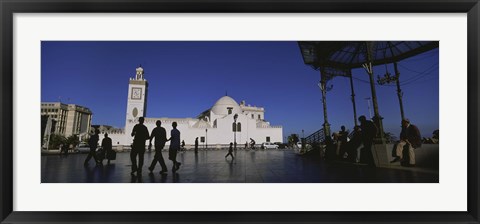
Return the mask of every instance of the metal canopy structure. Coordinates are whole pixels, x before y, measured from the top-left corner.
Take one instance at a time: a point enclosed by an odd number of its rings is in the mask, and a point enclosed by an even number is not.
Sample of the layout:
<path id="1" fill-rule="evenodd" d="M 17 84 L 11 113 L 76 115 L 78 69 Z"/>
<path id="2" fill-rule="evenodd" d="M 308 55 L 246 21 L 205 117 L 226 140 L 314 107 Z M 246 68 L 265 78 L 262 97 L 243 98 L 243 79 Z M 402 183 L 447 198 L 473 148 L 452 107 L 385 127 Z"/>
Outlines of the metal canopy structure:
<path id="1" fill-rule="evenodd" d="M 341 71 L 356 68 L 361 68 L 366 63 L 371 62 L 373 66 L 394 63 L 439 47 L 439 41 L 307 41 L 301 41 L 299 44 L 305 64 L 312 66 L 316 70 L 323 66 L 331 68 L 335 68 Z"/>
<path id="2" fill-rule="evenodd" d="M 350 77 L 350 83 L 355 125 L 357 125 L 357 119 L 355 101 L 355 96 L 351 70 L 355 68 L 364 68 L 369 76 L 373 102 L 374 114 L 373 120 L 379 129 L 378 138 L 384 143 L 382 118 L 379 113 L 374 81 L 373 66 L 388 64 L 394 63 L 395 73 L 394 79 L 397 84 L 397 93 L 400 105 L 401 118 L 404 119 L 402 98 L 403 94 L 400 88 L 400 74 L 397 67 L 397 62 L 402 60 L 431 50 L 439 47 L 439 41 L 299 41 L 298 44 L 305 64 L 320 72 L 320 81 L 319 85 L 322 92 L 322 100 L 324 111 L 324 133 L 327 138 L 330 134 L 330 127 L 327 117 L 326 94 L 327 90 L 326 85 L 327 81 L 336 76 L 341 76 Z"/>

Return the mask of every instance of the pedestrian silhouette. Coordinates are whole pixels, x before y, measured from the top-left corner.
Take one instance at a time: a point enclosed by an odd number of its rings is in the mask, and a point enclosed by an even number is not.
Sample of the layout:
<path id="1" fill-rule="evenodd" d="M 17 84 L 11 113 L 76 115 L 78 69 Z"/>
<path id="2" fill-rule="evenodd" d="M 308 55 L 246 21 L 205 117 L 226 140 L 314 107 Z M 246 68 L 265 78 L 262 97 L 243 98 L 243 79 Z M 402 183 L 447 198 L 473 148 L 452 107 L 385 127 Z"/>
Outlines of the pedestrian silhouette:
<path id="1" fill-rule="evenodd" d="M 182 151 L 185 151 L 186 150 L 185 145 L 184 139 L 183 141 L 182 139 L 181 146 Z"/>
<path id="2" fill-rule="evenodd" d="M 230 144 L 228 154 L 224 157 L 227 158 L 229 156 L 233 157 L 232 158 L 233 161 L 234 157 L 232 153 L 233 151 L 233 143 L 231 142 Z"/>
<path id="3" fill-rule="evenodd" d="M 68 153 L 69 147 L 67 144 L 61 144 L 60 147 L 60 156 L 61 158 L 63 153 L 64 157 L 68 157 Z"/>
<path id="4" fill-rule="evenodd" d="M 139 124 L 136 124 L 133 129 L 131 135 L 134 138 L 131 152 L 130 153 L 130 157 L 132 165 L 131 170 L 131 175 L 134 175 L 135 171 L 139 176 L 142 172 L 142 169 L 144 161 L 145 145 L 145 141 L 150 138 L 149 137 L 149 132 L 147 128 L 143 123 L 144 123 L 144 118 L 140 116 L 139 120 Z M 137 162 L 136 158 L 138 154 L 138 165 L 137 167 Z"/>
<path id="5" fill-rule="evenodd" d="M 90 149 L 89 153 L 86 158 L 84 162 L 84 165 L 88 165 L 90 159 L 93 157 L 97 165 L 100 165 L 100 161 L 98 159 L 96 155 L 96 151 L 98 144 L 99 139 L 99 135 L 100 131 L 97 129 L 95 129 L 94 134 L 90 136 L 90 138 L 88 142 Z"/>
<path id="6" fill-rule="evenodd" d="M 173 122 L 172 125 L 173 129 L 171 131 L 171 137 L 166 141 L 172 141 L 170 142 L 169 151 L 169 160 L 171 160 L 173 164 L 172 168 L 172 172 L 176 172 L 179 168 L 181 164 L 181 163 L 176 161 L 177 152 L 180 150 L 180 132 L 177 128 L 177 122 Z"/>
<path id="7" fill-rule="evenodd" d="M 360 126 L 356 126 L 355 125 L 353 134 L 350 140 L 347 144 L 348 157 L 349 161 L 358 163 L 360 162 L 361 152 L 362 139 L 362 135 L 361 131 Z"/>
<path id="8" fill-rule="evenodd" d="M 163 149 L 167 140 L 166 136 L 166 132 L 165 128 L 161 127 L 161 121 L 157 119 L 156 123 L 156 127 L 152 130 L 150 137 L 150 139 L 148 149 L 151 150 L 152 145 L 152 141 L 155 137 L 155 155 L 153 160 L 149 168 L 147 168 L 151 171 L 149 172 L 152 173 L 155 167 L 157 162 L 160 163 L 162 169 L 159 174 L 165 174 L 168 170 L 165 163 L 162 153 L 162 149 Z"/>
<path id="9" fill-rule="evenodd" d="M 377 132 L 377 128 L 373 122 L 369 120 L 366 120 L 366 116 L 361 115 L 358 120 L 360 121 L 361 125 L 360 125 L 362 136 L 362 142 L 364 146 L 364 150 L 361 153 L 361 160 L 371 166 L 375 167 L 375 162 L 373 157 L 372 148 L 374 141 L 375 136 L 376 138 Z"/>
<path id="10" fill-rule="evenodd" d="M 337 144 L 336 153 L 337 159 L 342 160 L 346 150 L 345 150 L 347 142 L 348 142 L 348 131 L 346 131 L 346 127 L 345 126 L 341 126 L 341 130 L 338 132 L 337 139 Z"/>
<path id="11" fill-rule="evenodd" d="M 105 133 L 104 136 L 104 140 L 103 138 L 101 146 L 104 154 L 105 154 L 105 158 L 108 160 L 107 164 L 110 164 L 110 160 L 112 159 L 112 155 L 113 151 L 112 146 L 112 139 L 108 137 L 108 133 Z"/>
<path id="12" fill-rule="evenodd" d="M 195 149 L 194 150 L 196 155 L 198 152 L 198 143 L 199 145 L 198 141 L 198 137 L 196 137 L 195 142 Z"/>

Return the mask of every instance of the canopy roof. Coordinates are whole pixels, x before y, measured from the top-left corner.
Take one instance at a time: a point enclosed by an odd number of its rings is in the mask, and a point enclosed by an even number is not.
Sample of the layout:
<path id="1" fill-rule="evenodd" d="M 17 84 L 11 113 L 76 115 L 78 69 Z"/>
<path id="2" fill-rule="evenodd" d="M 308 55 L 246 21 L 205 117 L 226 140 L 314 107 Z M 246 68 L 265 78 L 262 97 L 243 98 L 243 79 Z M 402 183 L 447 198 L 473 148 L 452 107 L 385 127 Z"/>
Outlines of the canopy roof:
<path id="1" fill-rule="evenodd" d="M 439 47 L 439 41 L 302 41 L 298 42 L 302 55 L 305 64 L 312 66 L 316 70 L 320 68 L 326 67 L 330 68 L 330 72 L 337 73 L 342 73 L 353 68 L 358 68 L 369 61 L 367 52 L 370 52 L 372 66 L 391 63 L 399 61 L 416 55 Z"/>

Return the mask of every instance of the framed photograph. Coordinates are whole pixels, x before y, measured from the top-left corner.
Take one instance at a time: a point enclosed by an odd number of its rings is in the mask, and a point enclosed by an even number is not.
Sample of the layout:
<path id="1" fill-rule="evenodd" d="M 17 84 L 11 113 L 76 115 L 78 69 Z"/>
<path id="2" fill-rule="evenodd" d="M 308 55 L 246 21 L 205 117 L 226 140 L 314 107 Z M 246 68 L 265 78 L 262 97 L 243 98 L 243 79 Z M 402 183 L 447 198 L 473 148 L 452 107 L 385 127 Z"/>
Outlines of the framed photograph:
<path id="1" fill-rule="evenodd" d="M 478 152 L 478 39 L 479 1 L 382 1 L 301 2 L 285 1 L 248 2 L 238 1 L 55 1 L 0 1 L 2 15 L 1 106 L 1 223 L 79 222 L 84 223 L 209 223 L 213 222 L 258 223 L 337 223 L 378 222 L 416 223 L 423 222 L 479 223 Z"/>

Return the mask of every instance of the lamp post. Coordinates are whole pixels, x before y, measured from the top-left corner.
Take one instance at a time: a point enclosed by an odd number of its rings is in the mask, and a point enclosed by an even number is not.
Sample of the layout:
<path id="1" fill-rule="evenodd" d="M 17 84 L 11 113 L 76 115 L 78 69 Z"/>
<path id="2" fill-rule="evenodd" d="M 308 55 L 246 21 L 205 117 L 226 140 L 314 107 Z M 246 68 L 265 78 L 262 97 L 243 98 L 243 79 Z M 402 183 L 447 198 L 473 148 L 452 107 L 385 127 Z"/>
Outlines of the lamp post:
<path id="1" fill-rule="evenodd" d="M 205 150 L 206 150 L 208 146 L 207 139 L 207 133 L 208 129 L 205 129 L 206 134 L 205 139 Z"/>
<path id="2" fill-rule="evenodd" d="M 304 140 L 305 142 L 304 133 L 304 129 L 302 129 L 302 140 L 301 138 L 302 149 L 304 149 L 304 143 L 305 145 Z"/>
<path id="3" fill-rule="evenodd" d="M 331 90 L 331 87 L 329 88 L 326 86 L 327 82 L 325 75 L 321 75 L 321 80 L 318 84 L 319 87 L 321 91 L 322 95 L 323 112 L 324 118 L 324 122 L 323 126 L 325 139 L 330 136 L 330 125 L 328 122 L 327 112 L 326 95 L 327 91 Z"/>
<path id="4" fill-rule="evenodd" d="M 236 121 L 238 117 L 238 114 L 235 114 L 233 118 L 234 118 L 234 121 L 232 129 L 233 129 L 234 137 L 234 149 L 236 152 L 236 138 L 237 126 Z"/>

